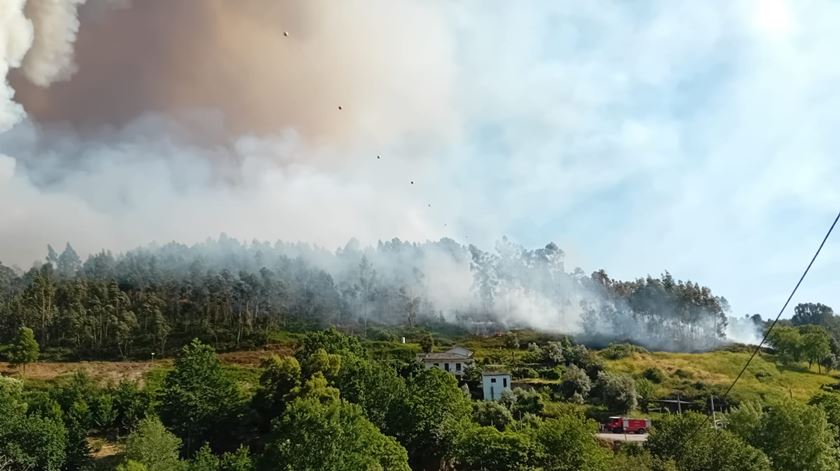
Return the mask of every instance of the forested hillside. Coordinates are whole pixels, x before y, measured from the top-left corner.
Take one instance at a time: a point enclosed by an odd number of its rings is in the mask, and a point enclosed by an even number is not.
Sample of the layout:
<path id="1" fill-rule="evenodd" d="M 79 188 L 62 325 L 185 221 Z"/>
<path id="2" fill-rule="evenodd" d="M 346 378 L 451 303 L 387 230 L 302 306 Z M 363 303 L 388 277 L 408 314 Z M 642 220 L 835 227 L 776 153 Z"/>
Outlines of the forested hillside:
<path id="1" fill-rule="evenodd" d="M 32 329 L 43 350 L 65 357 L 131 357 L 171 351 L 195 336 L 223 349 L 263 343 L 273 328 L 300 329 L 333 325 L 364 335 L 372 324 L 415 326 L 447 322 L 473 333 L 492 333 L 506 328 L 531 327 L 547 331 L 572 334 L 585 341 L 604 344 L 614 340 L 630 340 L 656 349 L 703 350 L 723 342 L 728 310 L 726 300 L 697 283 L 677 281 L 669 274 L 630 281 L 613 280 L 602 270 L 587 276 L 579 269 L 565 271 L 563 252 L 554 243 L 532 251 L 502 239 L 491 253 L 447 239 L 419 244 L 394 240 L 365 248 L 354 242 L 333 252 L 303 244 L 253 242 L 247 245 L 223 236 L 195 246 L 173 244 L 143 247 L 117 256 L 104 250 L 82 261 L 69 244 L 60 254 L 50 247 L 46 258 L 27 271 L 0 266 L 0 342 L 7 341 L 22 325 Z"/>
<path id="2" fill-rule="evenodd" d="M 223 365 L 211 347 L 195 339 L 183 347 L 173 362 L 161 361 L 139 381 L 97 382 L 81 371 L 46 383 L 0 376 L 0 466 L 10 470 L 231 471 L 313 470 L 355 471 L 359 469 L 453 471 L 566 470 L 714 471 L 723 469 L 757 471 L 837 471 L 840 394 L 814 391 L 800 402 L 777 396 L 766 401 L 716 402 L 717 430 L 706 419 L 710 389 L 695 389 L 707 378 L 682 376 L 694 390 L 681 415 L 652 412 L 660 389 L 675 387 L 668 362 L 680 356 L 660 355 L 656 366 L 627 374 L 608 369 L 615 360 L 630 364 L 649 355 L 638 347 L 617 344 L 597 353 L 562 337 L 523 332 L 498 337 L 465 339 L 476 351 L 476 365 L 467 368 L 462 379 L 436 368 L 425 368 L 413 360 L 413 351 L 435 348 L 434 342 L 365 341 L 330 329 L 296 336 L 291 354 L 265 356 L 259 366 Z M 616 414 L 653 417 L 653 428 L 645 444 L 615 446 L 596 437 L 598 422 Z M 481 400 L 481 372 L 500 369 L 497 360 L 514 369 L 515 386 L 498 401 Z"/>

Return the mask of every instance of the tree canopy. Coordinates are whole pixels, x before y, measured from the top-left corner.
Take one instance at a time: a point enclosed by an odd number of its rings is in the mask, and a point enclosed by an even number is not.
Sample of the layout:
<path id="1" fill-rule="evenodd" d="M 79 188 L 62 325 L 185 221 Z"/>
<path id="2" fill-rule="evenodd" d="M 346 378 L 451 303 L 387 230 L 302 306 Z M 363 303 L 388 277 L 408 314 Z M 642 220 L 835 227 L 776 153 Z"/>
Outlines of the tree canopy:
<path id="1" fill-rule="evenodd" d="M 234 384 L 223 372 L 217 356 L 211 347 L 195 340 L 183 348 L 176 360 L 174 369 L 166 376 L 159 398 L 159 409 L 162 421 L 183 440 L 186 451 L 192 451 L 205 441 L 210 440 L 223 429 L 223 425 L 230 416 L 238 400 L 238 393 Z"/>

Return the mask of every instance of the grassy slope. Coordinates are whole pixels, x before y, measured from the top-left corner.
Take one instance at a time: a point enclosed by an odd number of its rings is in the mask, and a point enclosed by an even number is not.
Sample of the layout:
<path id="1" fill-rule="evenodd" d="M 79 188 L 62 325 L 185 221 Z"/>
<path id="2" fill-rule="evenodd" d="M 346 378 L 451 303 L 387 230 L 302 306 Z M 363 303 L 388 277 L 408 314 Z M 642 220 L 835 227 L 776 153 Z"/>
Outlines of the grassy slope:
<path id="1" fill-rule="evenodd" d="M 673 391 L 691 391 L 694 383 L 702 382 L 719 390 L 725 389 L 734 379 L 749 357 L 749 353 L 722 351 L 704 353 L 672 353 L 658 352 L 646 354 L 637 353 L 630 357 L 617 360 L 606 361 L 608 370 L 636 375 L 650 367 L 658 367 L 666 373 L 666 379 L 659 387 L 659 394 L 664 395 L 669 394 Z M 796 400 L 806 401 L 818 392 L 823 385 L 835 383 L 839 379 L 835 372 L 830 375 L 817 373 L 816 367 L 809 371 L 806 364 L 785 367 L 775 362 L 771 355 L 761 354 L 756 356 L 731 393 L 732 398 L 742 400 L 775 401 L 791 395 Z"/>
<path id="2" fill-rule="evenodd" d="M 679 391 L 687 395 L 703 396 L 703 391 L 719 394 L 730 384 L 750 354 L 743 352 L 716 351 L 705 353 L 637 353 L 619 360 L 604 360 L 607 370 L 631 374 L 637 377 L 648 367 L 659 367 L 666 375 L 666 379 L 658 386 L 657 397 L 670 396 Z M 815 366 L 810 372 L 805 364 L 786 367 L 775 362 L 772 356 L 763 353 L 757 356 L 732 393 L 733 399 L 771 401 L 790 396 L 798 400 L 806 401 L 820 391 L 821 386 L 838 382 L 837 372 L 830 375 L 818 374 Z M 60 378 L 67 378 L 72 371 L 80 369 L 87 371 L 96 379 L 106 382 L 126 378 L 144 380 L 152 390 L 157 389 L 171 365 L 171 359 L 156 362 L 116 362 L 40 363 L 29 367 L 25 377 L 31 386 L 45 386 Z M 506 348 L 502 337 L 436 336 L 435 351 L 442 351 L 453 345 L 461 345 L 474 350 L 477 360 L 488 358 L 492 363 L 507 364 L 523 357 L 526 352 L 524 346 L 531 341 L 543 343 L 552 337 L 527 331 L 519 332 L 521 349 L 515 350 Z M 226 371 L 237 381 L 243 394 L 252 393 L 259 377 L 258 360 L 272 353 L 290 354 L 301 335 L 279 332 L 269 350 L 225 353 L 220 355 Z M 368 340 L 363 342 L 373 358 L 413 358 L 421 349 L 415 338 L 409 337 L 407 343 Z M 15 373 L 6 365 L 0 364 L 0 370 L 8 374 Z M 554 381 L 533 378 L 532 383 L 550 383 Z"/>

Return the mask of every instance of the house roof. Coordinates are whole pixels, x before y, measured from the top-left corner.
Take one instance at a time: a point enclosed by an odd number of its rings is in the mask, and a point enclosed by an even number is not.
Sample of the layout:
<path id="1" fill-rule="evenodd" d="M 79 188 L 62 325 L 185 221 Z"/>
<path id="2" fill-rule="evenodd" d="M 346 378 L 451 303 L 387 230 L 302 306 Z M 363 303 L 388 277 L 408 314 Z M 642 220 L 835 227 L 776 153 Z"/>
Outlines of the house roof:
<path id="1" fill-rule="evenodd" d="M 418 354 L 418 356 L 421 360 L 426 361 L 451 360 L 460 361 L 472 361 L 469 357 L 455 353 L 447 352 L 437 353 Z"/>
<path id="2" fill-rule="evenodd" d="M 502 370 L 488 370 L 482 372 L 482 376 L 496 376 L 511 375 L 510 371 Z"/>
<path id="3" fill-rule="evenodd" d="M 445 353 L 451 353 L 461 355 L 468 357 L 471 357 L 474 353 L 470 350 L 460 346 L 454 346 Z"/>
<path id="4" fill-rule="evenodd" d="M 471 361 L 473 352 L 468 349 L 459 346 L 455 346 L 447 351 L 439 353 L 433 353 L 417 354 L 418 358 L 422 361 L 453 360 L 458 361 Z"/>

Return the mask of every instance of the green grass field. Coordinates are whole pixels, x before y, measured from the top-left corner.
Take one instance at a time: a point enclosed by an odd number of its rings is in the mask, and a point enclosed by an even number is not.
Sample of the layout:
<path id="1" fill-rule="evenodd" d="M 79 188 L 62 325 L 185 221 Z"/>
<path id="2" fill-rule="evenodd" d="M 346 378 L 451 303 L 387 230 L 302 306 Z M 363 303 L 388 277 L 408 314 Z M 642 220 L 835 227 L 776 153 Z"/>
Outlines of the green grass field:
<path id="1" fill-rule="evenodd" d="M 665 374 L 666 379 L 658 386 L 658 395 L 667 395 L 675 391 L 679 391 L 689 394 L 697 390 L 697 385 L 705 385 L 713 390 L 721 392 L 733 381 L 749 357 L 749 352 L 714 351 L 705 353 L 667 353 L 663 352 L 643 353 L 636 353 L 629 357 L 616 360 L 606 360 L 607 370 L 612 371 L 640 375 L 645 369 L 653 367 L 661 369 Z M 756 356 L 730 394 L 739 401 L 756 400 L 767 402 L 789 397 L 802 401 L 806 401 L 821 390 L 822 386 L 835 383 L 839 380 L 836 371 L 829 375 L 817 373 L 816 365 L 810 372 L 805 364 L 784 366 L 774 361 L 773 356 L 763 353 Z"/>

